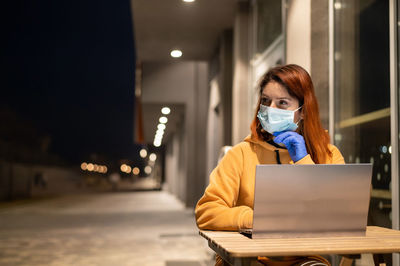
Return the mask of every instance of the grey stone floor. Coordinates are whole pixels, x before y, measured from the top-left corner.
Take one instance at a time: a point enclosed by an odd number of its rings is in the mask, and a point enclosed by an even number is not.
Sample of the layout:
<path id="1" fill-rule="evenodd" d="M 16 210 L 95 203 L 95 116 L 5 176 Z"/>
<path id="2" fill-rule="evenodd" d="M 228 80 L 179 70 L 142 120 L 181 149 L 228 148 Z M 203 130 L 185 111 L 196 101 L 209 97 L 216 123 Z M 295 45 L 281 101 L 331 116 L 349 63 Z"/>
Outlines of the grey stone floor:
<path id="1" fill-rule="evenodd" d="M 187 209 L 173 196 L 166 192 L 158 191 L 152 192 L 126 192 L 82 194 L 0 204 L 0 265 L 152 265 L 156 266 L 191 265 L 213 265 L 213 253 L 208 247 L 206 241 L 199 236 L 194 220 L 193 211 Z"/>

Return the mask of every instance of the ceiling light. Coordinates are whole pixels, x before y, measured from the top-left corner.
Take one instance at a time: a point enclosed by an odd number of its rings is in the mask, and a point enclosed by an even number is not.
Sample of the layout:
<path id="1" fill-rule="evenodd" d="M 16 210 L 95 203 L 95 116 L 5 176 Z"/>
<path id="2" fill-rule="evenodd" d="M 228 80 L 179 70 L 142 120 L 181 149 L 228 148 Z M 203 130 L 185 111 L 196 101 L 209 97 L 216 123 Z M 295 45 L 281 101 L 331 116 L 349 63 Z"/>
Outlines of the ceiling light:
<path id="1" fill-rule="evenodd" d="M 143 159 L 144 158 L 147 156 L 147 151 L 145 149 L 141 149 L 140 151 L 140 155 Z"/>
<path id="2" fill-rule="evenodd" d="M 161 146 L 161 141 L 156 140 L 155 139 L 153 144 L 156 148 L 157 147 Z"/>
<path id="3" fill-rule="evenodd" d="M 154 161 L 158 158 L 157 157 L 155 153 L 151 153 L 149 157 L 150 161 Z"/>
<path id="4" fill-rule="evenodd" d="M 173 50 L 174 51 L 171 51 L 170 55 L 172 56 L 170 57 L 178 58 L 182 56 L 182 51 L 178 50 Z"/>
<path id="5" fill-rule="evenodd" d="M 151 173 L 152 169 L 150 166 L 146 166 L 144 169 L 144 172 L 149 175 Z"/>
<path id="6" fill-rule="evenodd" d="M 83 170 L 87 170 L 87 163 L 85 162 L 84 161 L 81 165 L 81 169 Z"/>
<path id="7" fill-rule="evenodd" d="M 169 121 L 168 120 L 167 118 L 163 116 L 164 117 L 160 117 L 159 120 L 160 123 L 165 124 Z"/>
<path id="8" fill-rule="evenodd" d="M 94 169 L 94 165 L 91 163 L 90 162 L 87 166 L 87 170 L 89 171 L 93 171 Z"/>
<path id="9" fill-rule="evenodd" d="M 99 173 L 105 173 L 104 170 L 104 166 L 100 165 L 99 168 L 98 172 L 99 170 Z"/>
<path id="10" fill-rule="evenodd" d="M 140 171 L 141 170 L 137 167 L 135 167 L 134 169 L 133 167 L 132 173 L 135 175 L 139 175 Z"/>
<path id="11" fill-rule="evenodd" d="M 182 0 L 185 2 L 194 2 L 196 0 Z"/>
<path id="12" fill-rule="evenodd" d="M 125 164 L 123 164 L 120 166 L 120 170 L 123 172 L 126 172 L 128 168 L 129 167 Z"/>
<path id="13" fill-rule="evenodd" d="M 342 8 L 342 4 L 340 2 L 336 2 L 335 4 L 334 2 L 334 8 L 338 10 Z"/>
<path id="14" fill-rule="evenodd" d="M 131 172 L 131 167 L 129 166 L 128 165 L 125 172 L 128 174 Z"/>
<path id="15" fill-rule="evenodd" d="M 166 126 L 165 124 L 158 124 L 157 128 L 163 130 L 165 130 Z"/>
<path id="16" fill-rule="evenodd" d="M 161 110 L 162 114 L 168 115 L 170 112 L 171 111 L 170 108 L 166 107 L 163 107 Z"/>

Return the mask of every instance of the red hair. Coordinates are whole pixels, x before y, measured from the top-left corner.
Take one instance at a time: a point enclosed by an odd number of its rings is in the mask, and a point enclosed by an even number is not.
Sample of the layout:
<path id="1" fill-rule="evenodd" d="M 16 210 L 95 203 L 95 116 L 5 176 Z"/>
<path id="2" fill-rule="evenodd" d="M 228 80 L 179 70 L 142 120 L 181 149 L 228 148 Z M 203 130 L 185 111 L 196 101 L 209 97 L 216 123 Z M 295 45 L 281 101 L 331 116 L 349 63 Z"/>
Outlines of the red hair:
<path id="1" fill-rule="evenodd" d="M 263 140 L 270 140 L 273 136 L 262 129 L 262 127 L 257 117 L 260 106 L 261 96 L 266 85 L 270 82 L 276 82 L 285 87 L 290 95 L 297 98 L 302 109 L 303 119 L 299 122 L 299 126 L 297 132 L 304 137 L 307 149 L 308 152 L 315 163 L 324 163 L 327 156 L 332 156 L 332 154 L 328 147 L 330 140 L 328 133 L 323 129 L 320 121 L 318 103 L 314 91 L 314 87 L 310 76 L 304 68 L 294 64 L 279 66 L 270 69 L 262 78 L 259 85 L 259 98 L 254 118 L 251 124 L 251 131 L 253 135 Z"/>

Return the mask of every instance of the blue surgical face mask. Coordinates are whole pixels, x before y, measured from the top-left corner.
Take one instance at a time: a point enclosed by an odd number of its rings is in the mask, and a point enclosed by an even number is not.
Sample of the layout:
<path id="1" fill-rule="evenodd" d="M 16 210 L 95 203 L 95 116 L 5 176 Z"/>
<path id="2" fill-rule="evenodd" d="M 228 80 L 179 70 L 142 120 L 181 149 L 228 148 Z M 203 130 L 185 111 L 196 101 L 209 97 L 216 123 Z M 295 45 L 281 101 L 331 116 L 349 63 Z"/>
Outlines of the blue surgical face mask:
<path id="1" fill-rule="evenodd" d="M 295 112 L 303 106 L 301 106 L 295 110 L 287 110 L 269 107 L 267 106 L 261 105 L 257 116 L 264 130 L 272 134 L 275 132 L 291 131 L 295 131 L 297 129 L 298 125 L 297 125 L 300 120 L 295 123 L 294 120 L 294 116 Z"/>

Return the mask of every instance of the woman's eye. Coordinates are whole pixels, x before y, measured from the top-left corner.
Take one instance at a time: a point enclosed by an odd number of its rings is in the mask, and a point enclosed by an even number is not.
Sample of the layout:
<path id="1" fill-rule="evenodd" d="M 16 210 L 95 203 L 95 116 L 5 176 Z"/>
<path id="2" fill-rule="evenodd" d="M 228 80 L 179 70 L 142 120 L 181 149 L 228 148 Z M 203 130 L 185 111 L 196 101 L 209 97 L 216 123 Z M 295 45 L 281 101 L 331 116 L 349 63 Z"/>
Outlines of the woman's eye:
<path id="1" fill-rule="evenodd" d="M 279 100 L 279 105 L 287 105 L 287 102 L 283 100 L 281 100 L 280 102 Z"/>
<path id="2" fill-rule="evenodd" d="M 267 98 L 262 98 L 261 100 L 261 104 L 264 105 L 268 106 L 270 104 L 270 100 Z"/>

